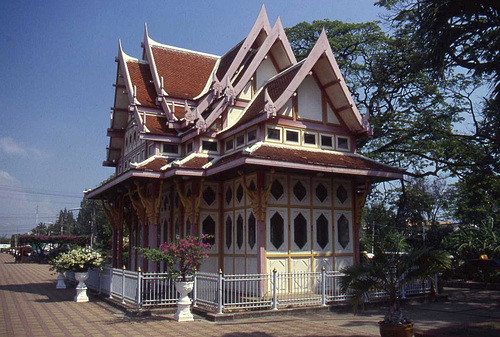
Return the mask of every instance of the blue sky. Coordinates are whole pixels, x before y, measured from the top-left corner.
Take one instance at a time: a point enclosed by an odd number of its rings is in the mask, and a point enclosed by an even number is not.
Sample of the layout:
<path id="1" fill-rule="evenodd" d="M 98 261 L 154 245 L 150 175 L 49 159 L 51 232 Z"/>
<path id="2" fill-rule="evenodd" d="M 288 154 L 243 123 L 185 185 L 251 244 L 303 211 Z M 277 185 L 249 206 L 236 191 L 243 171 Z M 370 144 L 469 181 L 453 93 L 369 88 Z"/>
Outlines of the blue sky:
<path id="1" fill-rule="evenodd" d="M 59 209 L 79 207 L 83 190 L 94 187 L 113 173 L 113 169 L 102 166 L 108 141 L 106 130 L 109 125 L 109 112 L 114 98 L 112 85 L 115 81 L 118 40 L 121 39 L 125 52 L 134 57 L 141 58 L 144 25 L 147 21 L 150 37 L 161 43 L 218 55 L 222 55 L 248 34 L 263 2 L 272 25 L 279 15 L 285 28 L 300 22 L 325 19 L 358 22 L 377 20 L 381 9 L 373 6 L 374 0 L 313 0 L 231 1 L 227 0 L 199 1 L 124 1 L 20 1 L 0 2 L 0 236 L 28 232 L 36 223 L 36 209 L 38 204 L 38 222 L 50 222 L 56 220 Z"/>

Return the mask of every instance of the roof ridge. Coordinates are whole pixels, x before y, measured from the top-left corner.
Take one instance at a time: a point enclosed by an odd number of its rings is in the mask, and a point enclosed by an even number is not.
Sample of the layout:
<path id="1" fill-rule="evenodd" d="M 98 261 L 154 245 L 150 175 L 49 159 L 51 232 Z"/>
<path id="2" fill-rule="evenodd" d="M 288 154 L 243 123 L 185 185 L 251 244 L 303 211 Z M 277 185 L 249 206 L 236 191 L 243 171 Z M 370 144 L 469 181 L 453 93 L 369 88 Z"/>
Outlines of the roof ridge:
<path id="1" fill-rule="evenodd" d="M 167 49 L 185 53 L 190 54 L 192 54 L 202 56 L 219 59 L 222 57 L 217 55 L 197 51 L 184 48 L 178 47 L 173 46 L 160 43 L 150 38 L 148 38 L 152 41 L 151 46 L 152 48 L 156 47 L 162 49 Z"/>

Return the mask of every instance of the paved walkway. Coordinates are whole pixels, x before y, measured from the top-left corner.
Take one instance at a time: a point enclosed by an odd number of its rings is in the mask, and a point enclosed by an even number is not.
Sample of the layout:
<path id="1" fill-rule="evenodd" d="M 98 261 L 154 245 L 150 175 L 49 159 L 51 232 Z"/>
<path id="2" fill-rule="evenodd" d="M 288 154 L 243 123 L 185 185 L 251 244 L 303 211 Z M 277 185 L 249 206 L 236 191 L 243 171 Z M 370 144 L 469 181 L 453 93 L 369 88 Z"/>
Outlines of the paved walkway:
<path id="1" fill-rule="evenodd" d="M 15 264 L 12 255 L 0 254 L 0 336 L 174 336 L 259 336 L 263 337 L 288 336 L 379 336 L 377 323 L 383 316 L 384 308 L 371 308 L 355 316 L 350 313 L 325 312 L 306 314 L 288 314 L 280 316 L 241 319 L 228 322 L 212 322 L 199 318 L 192 322 L 179 323 L 172 320 L 172 314 L 156 314 L 151 317 L 128 317 L 107 303 L 94 297 L 87 303 L 77 303 L 73 301 L 75 289 L 56 290 L 56 275 L 48 270 L 48 265 L 30 264 Z M 429 329 L 471 322 L 483 322 L 500 318 L 500 292 L 488 291 L 448 290 L 450 297 L 449 302 L 405 305 L 405 312 L 415 322 L 415 331 L 424 331 Z"/>

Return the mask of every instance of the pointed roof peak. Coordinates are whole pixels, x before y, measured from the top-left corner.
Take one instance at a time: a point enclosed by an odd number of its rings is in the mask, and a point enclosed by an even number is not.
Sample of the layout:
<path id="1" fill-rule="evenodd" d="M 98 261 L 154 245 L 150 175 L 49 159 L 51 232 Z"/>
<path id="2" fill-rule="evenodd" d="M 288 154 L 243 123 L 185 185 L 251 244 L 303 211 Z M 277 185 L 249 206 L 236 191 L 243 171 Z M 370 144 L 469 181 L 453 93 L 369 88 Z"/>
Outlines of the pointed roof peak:
<path id="1" fill-rule="evenodd" d="M 283 26 L 282 25 L 282 24 L 280 16 L 278 16 L 276 20 L 275 25 Z"/>
<path id="2" fill-rule="evenodd" d="M 262 14 L 264 17 L 264 14 L 267 18 L 267 13 L 265 8 L 265 4 L 263 3 L 260 9 L 258 17 L 260 17 Z"/>

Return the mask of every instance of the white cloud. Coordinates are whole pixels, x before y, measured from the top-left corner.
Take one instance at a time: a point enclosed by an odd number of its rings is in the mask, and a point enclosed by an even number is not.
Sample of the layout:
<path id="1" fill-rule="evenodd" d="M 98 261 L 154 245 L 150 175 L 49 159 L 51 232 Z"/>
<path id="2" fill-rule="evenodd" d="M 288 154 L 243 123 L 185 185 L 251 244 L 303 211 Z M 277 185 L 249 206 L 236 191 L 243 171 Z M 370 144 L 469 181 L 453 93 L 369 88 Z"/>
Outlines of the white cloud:
<path id="1" fill-rule="evenodd" d="M 27 147 L 20 143 L 16 142 L 13 138 L 9 137 L 0 137 L 0 152 L 8 155 L 31 156 L 42 158 L 49 157 L 46 153 L 39 149 L 34 147 Z"/>
<path id="2" fill-rule="evenodd" d="M 16 185 L 18 184 L 18 180 L 5 171 L 0 171 L 0 185 Z"/>
<path id="3" fill-rule="evenodd" d="M 27 151 L 22 147 L 18 144 L 12 138 L 8 137 L 3 137 L 1 138 L 0 139 L 0 150 L 5 153 L 8 154 L 26 155 Z"/>

